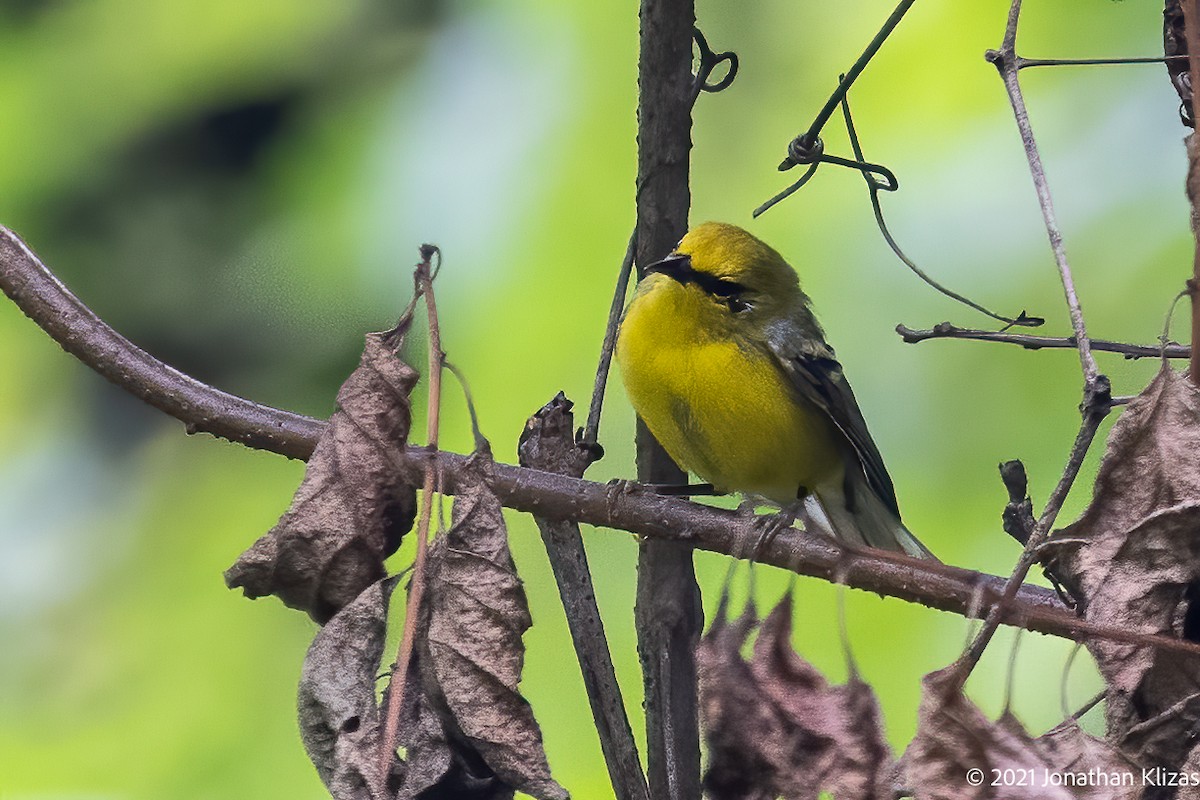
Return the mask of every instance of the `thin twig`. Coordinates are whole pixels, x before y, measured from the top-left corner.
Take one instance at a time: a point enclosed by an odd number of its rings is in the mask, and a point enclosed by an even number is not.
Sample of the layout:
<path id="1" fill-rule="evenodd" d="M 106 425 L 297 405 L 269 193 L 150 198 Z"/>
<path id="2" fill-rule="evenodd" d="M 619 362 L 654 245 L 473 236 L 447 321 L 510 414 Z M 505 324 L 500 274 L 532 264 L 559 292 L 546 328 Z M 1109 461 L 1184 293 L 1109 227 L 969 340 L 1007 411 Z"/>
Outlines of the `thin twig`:
<path id="1" fill-rule="evenodd" d="M 636 246 L 636 229 L 630 236 L 625 254 L 619 272 L 610 308 L 599 362 L 595 378 L 587 422 L 579 442 L 588 449 L 596 461 L 604 452 L 598 443 L 598 434 L 604 396 L 610 369 L 621 317 L 624 307 L 633 266 Z"/>
<path id="2" fill-rule="evenodd" d="M 1132 57 L 1069 59 L 1043 59 L 1017 58 L 1017 69 L 1048 66 L 1098 66 L 1144 64 L 1157 64 L 1186 58 L 1186 56 L 1161 56 L 1157 57 Z"/>
<path id="3" fill-rule="evenodd" d="M 399 722 L 405 699 L 409 669 L 424 591 L 426 558 L 433 499 L 439 478 L 436 462 L 431 460 L 424 466 L 423 493 L 417 532 L 417 550 L 407 600 L 405 624 L 396 660 L 393 666 L 384 721 L 384 730 L 379 758 L 380 783 L 385 782 L 395 755 Z M 444 364 L 430 262 L 437 249 L 427 245 L 422 247 L 423 260 L 417 267 L 417 291 L 425 297 L 429 334 L 428 375 L 427 435 L 428 448 L 435 451 L 438 446 L 442 368 Z"/>
<path id="4" fill-rule="evenodd" d="M 821 109 L 807 131 L 796 139 L 804 149 L 811 148 L 818 139 L 823 126 L 834 113 L 853 84 L 893 31 L 913 4 L 914 0 L 901 0 L 886 21 L 851 67 L 839 81 L 838 86 Z M 789 156 L 780 166 L 781 170 L 795 165 L 791 155 L 792 148 L 789 147 Z"/>
<path id="5" fill-rule="evenodd" d="M 578 522 L 533 515 L 545 545 L 559 592 L 616 800 L 648 800 L 648 786 L 613 665 Z M 587 448 L 572 439 L 571 402 L 561 393 L 528 420 L 521 436 L 518 450 L 522 466 L 580 478 L 592 460 Z"/>
<path id="6" fill-rule="evenodd" d="M 1106 404 L 1085 409 L 1083 421 L 1078 432 L 1063 473 L 1047 501 L 1046 505 L 1013 571 L 1006 584 L 1000 601 L 989 613 L 975 639 L 959 660 L 961 681 L 965 682 L 967 676 L 981 656 L 1001 622 L 1005 605 L 1016 597 L 1030 569 L 1039 559 L 1039 549 L 1047 537 L 1077 475 L 1101 422 L 1108 412 L 1110 406 Z"/>
<path id="7" fill-rule="evenodd" d="M 636 226 L 630 236 L 618 276 L 608 316 L 586 424 L 578 439 L 580 445 L 586 448 L 593 461 L 603 457 L 603 449 L 598 442 L 601 412 L 620 321 L 635 260 L 637 231 Z M 693 40 L 699 52 L 699 63 L 689 95 L 689 102 L 693 107 L 701 92 L 715 93 L 722 91 L 731 85 L 738 73 L 738 57 L 733 51 L 714 52 L 698 27 L 693 27 Z M 728 70 L 724 78 L 715 83 L 708 82 L 714 70 L 723 62 L 728 64 Z M 644 181 L 639 181 L 635 197 L 640 197 Z"/>
<path id="8" fill-rule="evenodd" d="M 1015 318 L 1000 315 L 978 303 L 944 286 L 930 276 L 905 254 L 893 236 L 884 218 L 879 194 L 882 187 L 873 175 L 863 170 L 862 175 L 868 187 L 870 200 L 878 228 L 893 253 L 920 279 L 936 291 L 989 317 L 1010 326 L 1036 327 L 1045 323 L 1043 318 L 1028 316 L 1024 310 Z M 864 163 L 865 158 L 849 106 L 848 95 L 842 99 L 843 117 L 855 159 Z"/>
<path id="9" fill-rule="evenodd" d="M 1001 50 L 988 51 L 986 58 L 997 67 L 1007 90 L 1027 159 L 1050 243 L 1063 287 L 1075 336 L 1085 382 L 1090 387 L 1095 383 L 1098 374 L 1070 267 L 1068 263 L 1045 173 L 1020 87 L 1015 48 L 1018 22 L 1022 0 L 1012 0 Z"/>
<path id="10" fill-rule="evenodd" d="M 958 662 L 957 680 L 960 687 L 976 664 L 999 626 L 1004 604 L 1015 597 L 1033 565 L 1039 560 L 1039 550 L 1046 539 L 1076 478 L 1101 422 L 1111 409 L 1109 380 L 1100 374 L 1093 356 L 1082 312 L 1055 215 L 1052 199 L 1020 87 L 1017 65 L 1016 40 L 1021 0 L 1013 0 L 1008 17 L 1001 50 L 988 52 L 987 57 L 999 70 L 1010 99 L 1069 310 L 1084 379 L 1083 400 L 1081 405 L 1082 421 L 1062 475 L 1051 494 L 1005 587 L 1001 601 L 987 616 L 976 637 Z"/>
<path id="11" fill-rule="evenodd" d="M 469 383 L 464 373 L 454 364 L 443 358 L 442 366 L 456 378 L 463 392 L 471 425 L 475 452 L 485 451 L 490 452 L 490 445 L 487 439 L 482 433 L 479 423 L 477 411 L 470 388 Z"/>
<path id="12" fill-rule="evenodd" d="M 1007 332 L 962 328 L 944 321 L 929 329 L 913 329 L 903 324 L 897 325 L 895 330 L 906 343 L 917 343 L 932 339 L 964 339 L 1015 344 L 1030 350 L 1061 348 L 1066 349 L 1078 349 L 1076 337 L 1053 337 Z M 1090 339 L 1091 350 L 1118 353 L 1131 360 L 1147 357 L 1187 358 L 1191 356 L 1191 347 L 1177 343 L 1148 345 L 1126 343 L 1100 339 Z"/>

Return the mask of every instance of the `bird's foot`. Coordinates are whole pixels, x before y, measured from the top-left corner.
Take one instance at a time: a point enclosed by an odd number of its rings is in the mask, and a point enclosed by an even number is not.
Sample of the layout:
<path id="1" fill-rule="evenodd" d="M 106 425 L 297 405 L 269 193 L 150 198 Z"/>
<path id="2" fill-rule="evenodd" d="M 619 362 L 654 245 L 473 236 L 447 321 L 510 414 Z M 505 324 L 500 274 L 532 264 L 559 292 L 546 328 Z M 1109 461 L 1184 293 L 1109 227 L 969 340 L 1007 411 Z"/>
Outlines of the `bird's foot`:
<path id="1" fill-rule="evenodd" d="M 797 503 L 782 507 L 778 512 L 759 515 L 755 513 L 751 526 L 755 535 L 752 551 L 747 555 L 750 560 L 757 561 L 764 549 L 768 547 L 773 539 L 782 532 L 792 527 L 799 516 L 802 509 L 801 505 Z M 747 507 L 752 514 L 755 506 L 761 504 L 754 500 L 749 499 L 738 506 L 739 513 L 746 513 Z"/>
<path id="2" fill-rule="evenodd" d="M 620 478 L 615 478 L 608 481 L 605 487 L 605 498 L 606 510 L 611 517 L 617 501 L 623 496 L 633 494 L 642 489 L 638 482 L 633 480 Z"/>

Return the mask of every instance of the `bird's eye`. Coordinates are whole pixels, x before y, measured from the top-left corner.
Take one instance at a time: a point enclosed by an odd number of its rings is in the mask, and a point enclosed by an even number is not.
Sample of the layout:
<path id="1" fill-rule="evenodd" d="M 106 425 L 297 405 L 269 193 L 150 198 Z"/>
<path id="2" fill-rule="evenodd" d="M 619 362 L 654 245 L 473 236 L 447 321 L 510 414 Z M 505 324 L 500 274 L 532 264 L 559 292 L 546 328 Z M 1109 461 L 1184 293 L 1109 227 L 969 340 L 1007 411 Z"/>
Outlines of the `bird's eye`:
<path id="1" fill-rule="evenodd" d="M 730 296 L 726 301 L 731 312 L 740 313 L 748 311 L 752 308 L 751 304 L 743 300 L 737 296 Z"/>

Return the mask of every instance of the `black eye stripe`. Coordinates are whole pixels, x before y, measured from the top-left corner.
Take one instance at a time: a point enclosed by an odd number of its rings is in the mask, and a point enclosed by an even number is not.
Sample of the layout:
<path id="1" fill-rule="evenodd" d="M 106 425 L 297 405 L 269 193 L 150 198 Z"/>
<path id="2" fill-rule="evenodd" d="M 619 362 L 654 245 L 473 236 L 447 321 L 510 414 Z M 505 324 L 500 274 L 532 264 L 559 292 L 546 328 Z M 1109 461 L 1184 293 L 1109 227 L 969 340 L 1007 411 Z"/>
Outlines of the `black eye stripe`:
<path id="1" fill-rule="evenodd" d="M 693 283 L 707 293 L 716 297 L 725 298 L 735 297 L 747 291 L 747 287 L 735 281 L 718 277 L 710 274 L 697 271 L 692 267 L 688 258 L 683 256 L 672 256 L 653 266 L 652 269 L 667 275 L 684 285 Z"/>
<path id="2" fill-rule="evenodd" d="M 695 282 L 705 291 L 716 296 L 727 298 L 742 294 L 746 291 L 746 287 L 739 283 L 726 279 L 714 278 L 711 276 L 703 275 Z"/>

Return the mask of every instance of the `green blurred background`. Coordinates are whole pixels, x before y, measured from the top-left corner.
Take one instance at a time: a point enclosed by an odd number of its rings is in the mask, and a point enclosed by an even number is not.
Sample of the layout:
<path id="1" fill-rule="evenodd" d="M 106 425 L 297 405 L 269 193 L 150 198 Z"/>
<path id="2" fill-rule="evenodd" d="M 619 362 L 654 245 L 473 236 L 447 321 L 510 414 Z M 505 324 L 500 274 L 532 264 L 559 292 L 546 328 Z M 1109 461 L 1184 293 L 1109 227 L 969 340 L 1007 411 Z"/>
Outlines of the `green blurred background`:
<path id="1" fill-rule="evenodd" d="M 432 240 L 446 255 L 438 287 L 445 349 L 471 380 L 483 427 L 500 459 L 512 462 L 524 418 L 561 389 L 586 406 L 612 284 L 634 216 L 637 3 L 211 0 L 0 0 L 0 222 L 18 231 L 80 297 L 125 335 L 175 366 L 232 392 L 311 415 L 328 415 L 338 383 L 355 365 L 364 332 L 388 326 L 407 298 L 417 245 Z M 285 510 L 303 464 L 198 436 L 112 387 L 74 361 L 5 300 L 0 308 L 0 798 L 324 797 L 295 733 L 294 688 L 313 624 L 272 599 L 251 603 L 223 587 L 221 571 Z M 748 212 L 791 180 L 774 166 L 889 11 L 890 0 L 854 4 L 698 1 L 699 22 L 716 49 L 736 49 L 743 69 L 732 89 L 700 99 L 693 137 L 693 220 L 722 219 L 748 226 L 789 256 L 815 300 L 892 472 L 909 526 L 947 562 L 1007 573 L 1019 550 L 1000 530 L 999 460 L 1024 458 L 1038 508 L 1060 472 L 1076 427 L 1080 380 L 1076 355 L 960 341 L 902 345 L 894 324 L 988 323 L 930 291 L 891 257 L 874 226 L 860 177 L 831 168 L 758 222 Z M 1007 2 L 931 0 L 917 5 L 852 93 L 867 158 L 890 165 L 904 189 L 883 199 L 895 235 L 928 272 L 1001 312 L 1045 315 L 1049 334 L 1068 331 L 1062 295 L 1006 98 L 982 51 L 1000 44 Z M 1161 66 L 1028 70 L 1023 80 L 1093 335 L 1152 342 L 1191 262 L 1178 101 Z M 547 561 L 531 520 L 512 514 L 511 540 L 535 617 L 523 687 L 542 723 L 555 776 L 580 799 L 611 796 Z M 920 676 L 954 658 L 971 628 L 962 618 L 859 592 L 844 593 L 850 640 L 862 673 L 880 692 L 892 744 L 901 749 L 914 731 Z M 1028 2 L 1019 49 L 1029 57 L 1151 55 L 1161 52 L 1161 7 L 1151 2 Z M 1012 708 L 1038 732 L 1090 697 L 1100 684 L 1084 655 L 1059 693 L 1067 642 L 1026 634 L 1012 666 Z M 601 604 L 631 713 L 641 722 L 632 611 L 636 544 L 627 533 L 586 529 Z M 796 648 L 837 681 L 847 673 L 836 625 L 837 591 L 819 581 L 798 581 Z M 590 478 L 632 475 L 632 415 L 619 387 L 611 391 L 601 436 L 608 453 Z M 968 687 L 991 714 L 1001 710 L 1015 639 L 1003 632 Z M 1100 356 L 1118 394 L 1138 392 L 1157 365 Z M 471 445 L 462 397 L 452 390 L 444 406 L 443 444 L 461 452 Z M 703 553 L 696 558 L 710 615 L 728 562 Z M 786 574 L 759 570 L 758 602 L 769 606 L 789 584 Z M 1062 520 L 1084 504 L 1099 452 L 1094 453 Z M 828 151 L 848 153 L 844 133 L 829 125 Z"/>

